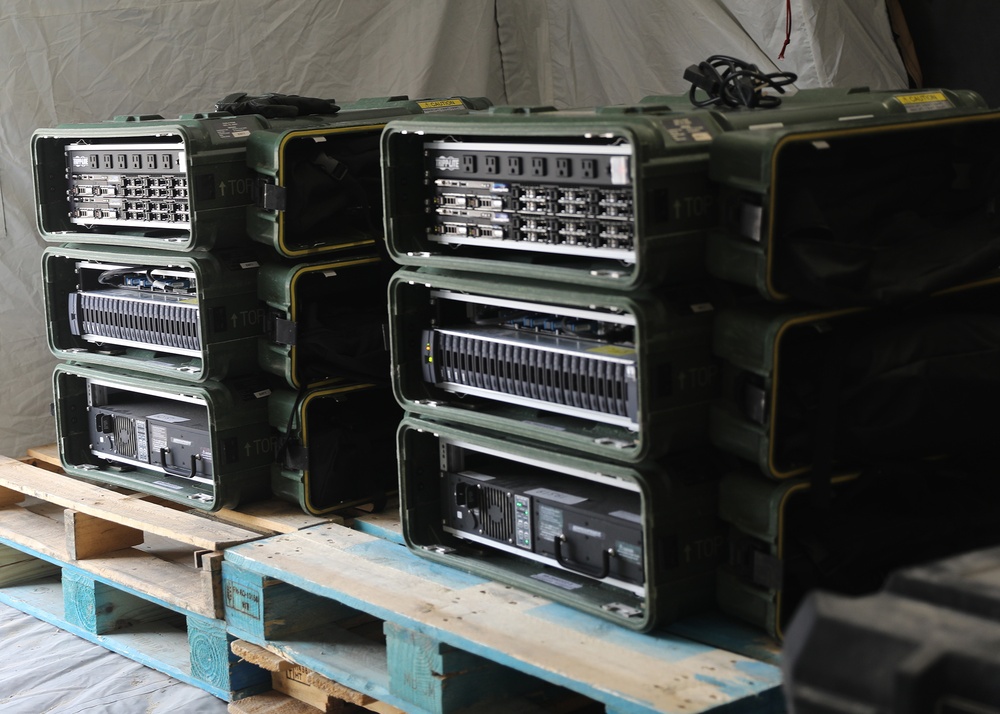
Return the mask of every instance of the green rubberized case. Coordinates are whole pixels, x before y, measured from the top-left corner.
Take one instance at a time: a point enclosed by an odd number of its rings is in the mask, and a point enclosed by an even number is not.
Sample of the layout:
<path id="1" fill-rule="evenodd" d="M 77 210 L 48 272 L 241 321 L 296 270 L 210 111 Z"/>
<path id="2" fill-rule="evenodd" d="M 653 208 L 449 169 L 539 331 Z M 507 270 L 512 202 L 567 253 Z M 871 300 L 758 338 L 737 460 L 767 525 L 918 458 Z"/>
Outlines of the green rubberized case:
<path id="1" fill-rule="evenodd" d="M 273 261 L 262 264 L 258 277 L 258 295 L 265 304 L 265 334 L 259 338 L 257 350 L 261 368 L 284 379 L 287 384 L 295 389 L 345 377 L 360 381 L 387 382 L 389 368 L 384 335 L 386 316 L 386 288 L 389 265 L 375 253 L 362 252 L 311 262 L 290 263 Z"/>
<path id="2" fill-rule="evenodd" d="M 387 240 L 393 259 L 401 264 L 483 272 L 623 290 L 660 283 L 693 281 L 704 272 L 706 233 L 719 223 L 718 187 L 709 179 L 709 160 L 717 140 L 729 133 L 751 133 L 758 129 L 820 121 L 841 125 L 860 118 L 905 113 L 895 93 L 837 89 L 801 90 L 774 109 L 697 109 L 684 97 L 650 97 L 638 104 L 585 110 L 555 110 L 551 107 L 495 107 L 488 113 L 451 117 L 421 117 L 388 124 L 382 138 L 383 182 Z M 983 103 L 973 93 L 949 93 L 955 103 Z"/>
<path id="3" fill-rule="evenodd" d="M 245 241 L 248 231 L 247 215 L 259 194 L 258 178 L 273 162 L 265 156 L 279 137 L 302 132 L 313 138 L 321 138 L 322 132 L 309 134 L 312 128 L 365 127 L 377 134 L 387 118 L 427 111 L 482 109 L 489 105 L 483 98 L 410 101 L 405 97 L 366 98 L 345 105 L 335 114 L 277 118 L 214 111 L 185 114 L 170 120 L 158 115 L 119 116 L 106 122 L 73 124 L 37 129 L 31 138 L 37 225 L 46 241 L 122 245 L 183 252 L 230 246 Z M 309 235 L 288 236 L 295 254 L 308 254 Z M 365 171 L 377 174 L 378 153 L 361 158 Z M 268 138 L 257 142 L 252 163 L 247 149 L 257 132 L 269 132 Z M 250 235 L 271 243 L 267 227 L 256 226 Z M 375 215 L 377 225 L 377 205 L 361 213 Z M 338 242 L 354 240 L 338 236 Z"/>
<path id="4" fill-rule="evenodd" d="M 796 300 L 829 307 L 895 303 L 978 278 L 996 266 L 1000 243 L 992 217 L 993 204 L 999 191 L 995 167 L 1000 157 L 1000 113 L 987 111 L 975 95 L 936 90 L 897 95 L 886 101 L 900 108 L 897 112 L 857 117 L 853 120 L 767 128 L 760 131 L 730 132 L 713 143 L 710 176 L 720 187 L 720 225 L 712 230 L 707 244 L 707 266 L 713 275 L 754 288 L 770 301 Z"/>
<path id="5" fill-rule="evenodd" d="M 959 458 L 885 462 L 859 472 L 832 477 L 829 488 L 820 488 L 807 477 L 776 482 L 751 472 L 732 471 L 723 477 L 719 491 L 719 516 L 730 526 L 728 556 L 717 572 L 717 595 L 720 609 L 765 629 L 771 636 L 781 640 L 796 609 L 810 591 L 822 589 L 848 595 L 861 595 L 877 591 L 894 570 L 1000 543 L 1000 527 L 994 514 L 998 488 L 991 474 L 972 469 Z"/>
<path id="6" fill-rule="evenodd" d="M 54 355 L 62 359 L 187 381 L 200 381 L 244 375 L 257 371 L 256 345 L 263 328 L 263 309 L 257 297 L 257 262 L 254 256 L 235 249 L 192 253 L 175 253 L 118 247 L 80 246 L 49 246 L 42 255 L 42 270 L 49 346 Z"/>
<path id="7" fill-rule="evenodd" d="M 77 364 L 58 364 L 53 375 L 57 443 L 64 472 L 72 476 L 154 495 L 200 510 L 215 511 L 266 496 L 275 438 L 267 419 L 267 389 L 261 387 L 258 379 L 182 383 Z"/>
<path id="8" fill-rule="evenodd" d="M 714 307 L 704 292 L 635 292 L 627 294 L 513 279 L 493 280 L 483 276 L 420 268 L 399 270 L 390 281 L 390 345 L 394 394 L 406 410 L 531 439 L 543 438 L 557 446 L 616 461 L 636 462 L 665 453 L 706 445 L 709 404 L 719 393 L 719 365 L 711 353 L 710 339 Z"/>
<path id="9" fill-rule="evenodd" d="M 404 538 L 411 549 L 423 557 L 532 592 L 634 630 L 647 631 L 693 611 L 713 606 L 714 568 L 722 554 L 723 539 L 715 513 L 717 481 L 701 459 L 630 466 L 612 464 L 503 435 L 407 415 L 399 429 L 400 496 Z M 478 524 L 458 525 L 478 517 Z"/>
<path id="10" fill-rule="evenodd" d="M 997 423 L 993 399 L 1000 387 L 996 357 L 1000 352 L 1000 307 L 996 274 L 977 283 L 947 290 L 901 309 L 848 308 L 833 310 L 774 304 L 758 299 L 720 310 L 714 323 L 713 352 L 723 360 L 721 398 L 712 406 L 710 418 L 711 443 L 756 465 L 763 475 L 780 480 L 812 471 L 818 457 L 835 472 L 854 472 L 860 465 L 886 459 L 963 453 L 969 458 L 990 459 L 983 446 Z"/>
<path id="11" fill-rule="evenodd" d="M 375 510 L 384 509 L 388 495 L 398 492 L 395 456 L 395 433 L 402 413 L 387 386 L 339 382 L 297 393 L 287 390 L 274 390 L 269 399 L 269 421 L 278 432 L 278 461 L 272 466 L 271 485 L 273 494 L 297 505 L 307 514 L 320 515 L 370 503 Z"/>
<path id="12" fill-rule="evenodd" d="M 251 200 L 252 174 L 246 164 L 246 140 L 252 133 L 276 123 L 314 124 L 316 119 L 272 120 L 257 115 L 235 116 L 223 112 L 194 113 L 170 120 L 157 116 L 130 116 L 93 124 L 70 124 L 35 130 L 31 142 L 34 173 L 37 222 L 42 237 L 49 242 L 99 243 L 184 252 L 228 246 L 246 240 L 245 210 Z"/>
<path id="13" fill-rule="evenodd" d="M 267 129 L 254 132 L 246 143 L 247 162 L 254 175 L 253 202 L 247 212 L 247 232 L 252 239 L 270 246 L 282 256 L 299 259 L 317 259 L 333 251 L 369 246 L 382 239 L 382 208 L 379 160 L 379 138 L 386 123 L 391 120 L 428 113 L 464 113 L 488 108 L 489 102 L 484 98 L 455 97 L 442 99 L 410 100 L 404 97 L 365 98 L 342 106 L 340 113 L 321 126 Z"/>

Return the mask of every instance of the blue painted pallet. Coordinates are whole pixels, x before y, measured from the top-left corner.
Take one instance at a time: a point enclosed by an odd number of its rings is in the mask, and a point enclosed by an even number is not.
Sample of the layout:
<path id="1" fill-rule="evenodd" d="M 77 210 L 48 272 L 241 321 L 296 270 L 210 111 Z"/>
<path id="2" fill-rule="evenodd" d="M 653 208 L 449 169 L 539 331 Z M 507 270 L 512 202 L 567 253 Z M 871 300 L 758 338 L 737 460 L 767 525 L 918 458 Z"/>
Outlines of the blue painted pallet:
<path id="1" fill-rule="evenodd" d="M 762 630 L 737 620 L 717 610 L 709 611 L 686 617 L 665 628 L 667 632 L 698 642 L 775 665 L 780 665 L 780 645 Z M 398 512 L 398 502 L 391 502 L 384 512 L 358 515 L 348 522 L 353 529 L 405 546 L 402 530 L 402 520 Z"/>
<path id="2" fill-rule="evenodd" d="M 268 672 L 239 661 L 230 652 L 231 638 L 221 617 L 221 547 L 258 537 L 256 533 L 140 500 L 0 456 L 0 601 L 229 701 L 268 688 L 270 679 Z"/>
<path id="3" fill-rule="evenodd" d="M 230 634 L 280 653 L 291 660 L 345 685 L 410 712 L 443 714 L 512 692 L 525 691 L 534 683 L 544 682 L 563 687 L 604 704 L 606 711 L 616 714 L 783 711 L 780 670 L 772 664 L 693 641 L 668 632 L 643 635 L 518 590 L 424 560 L 391 541 L 332 523 L 236 546 L 224 552 L 223 589 L 227 624 Z M 336 622 L 360 610 L 385 621 L 386 643 L 354 642 Z M 489 681 L 504 677 L 500 691 L 488 688 Z"/>
<path id="4" fill-rule="evenodd" d="M 4 539 L 0 544 L 0 601 L 39 619 L 229 701 L 268 689 L 271 680 L 267 672 L 237 659 L 229 651 L 232 638 L 226 630 L 224 622 L 149 601 L 138 594 L 113 585 L 65 563 L 59 563 L 35 553 L 23 551 Z"/>

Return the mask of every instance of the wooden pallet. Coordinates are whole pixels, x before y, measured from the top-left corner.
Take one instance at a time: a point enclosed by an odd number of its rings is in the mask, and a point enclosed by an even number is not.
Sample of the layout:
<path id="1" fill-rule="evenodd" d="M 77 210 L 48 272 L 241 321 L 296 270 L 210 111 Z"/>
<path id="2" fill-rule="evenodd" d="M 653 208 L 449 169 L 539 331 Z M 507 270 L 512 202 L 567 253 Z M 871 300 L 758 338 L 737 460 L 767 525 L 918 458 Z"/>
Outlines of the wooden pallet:
<path id="1" fill-rule="evenodd" d="M 688 616 L 665 627 L 663 631 L 716 648 L 740 654 L 769 664 L 780 665 L 780 644 L 760 629 L 743 623 L 715 609 Z M 356 530 L 405 546 L 398 501 L 391 501 L 386 509 L 377 513 L 354 513 L 344 520 L 346 525 Z"/>
<path id="2" fill-rule="evenodd" d="M 335 524 L 328 524 L 227 549 L 222 568 L 228 632 L 374 699 L 411 712 L 443 714 L 536 689 L 541 681 L 570 690 L 602 704 L 608 713 L 635 714 L 657 712 L 780 711 L 780 669 L 769 663 L 667 633 L 642 635 L 529 594 L 424 560 L 394 542 Z M 341 625 L 362 613 L 383 620 L 384 643 L 357 637 Z"/>
<path id="3" fill-rule="evenodd" d="M 47 460 L 48 469 L 31 465 L 39 457 L 31 454 L 24 461 L 0 457 L 0 601 L 102 646 L 229 700 L 269 687 L 269 674 L 233 656 L 223 616 L 221 577 L 222 549 L 262 537 L 258 533 L 59 475 Z"/>

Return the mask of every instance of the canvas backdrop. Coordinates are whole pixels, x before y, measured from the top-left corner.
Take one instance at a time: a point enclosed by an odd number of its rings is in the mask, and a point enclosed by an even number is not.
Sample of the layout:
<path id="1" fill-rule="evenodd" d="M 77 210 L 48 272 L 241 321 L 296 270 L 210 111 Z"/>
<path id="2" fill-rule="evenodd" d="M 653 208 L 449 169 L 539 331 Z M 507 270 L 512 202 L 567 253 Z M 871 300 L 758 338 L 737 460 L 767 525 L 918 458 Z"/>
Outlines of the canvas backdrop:
<path id="1" fill-rule="evenodd" d="M 45 244 L 36 230 L 29 147 L 32 130 L 64 123 L 93 122 L 124 114 L 160 114 L 166 117 L 212 109 L 215 101 L 234 91 L 292 93 L 347 101 L 365 97 L 407 94 L 412 98 L 460 94 L 489 97 L 495 104 L 550 104 L 561 108 L 634 102 L 646 95 L 685 93 L 684 68 L 717 53 L 756 62 L 764 71 L 787 70 L 799 73 L 798 87 L 866 85 L 878 90 L 906 87 L 905 74 L 892 40 L 883 0 L 791 0 L 791 42 L 782 61 L 777 58 L 785 36 L 785 0 L 85 0 L 15 0 L 0 3 L 0 454 L 19 457 L 27 448 L 54 441 L 54 421 L 50 414 L 52 358 L 46 345 L 40 257 Z"/>

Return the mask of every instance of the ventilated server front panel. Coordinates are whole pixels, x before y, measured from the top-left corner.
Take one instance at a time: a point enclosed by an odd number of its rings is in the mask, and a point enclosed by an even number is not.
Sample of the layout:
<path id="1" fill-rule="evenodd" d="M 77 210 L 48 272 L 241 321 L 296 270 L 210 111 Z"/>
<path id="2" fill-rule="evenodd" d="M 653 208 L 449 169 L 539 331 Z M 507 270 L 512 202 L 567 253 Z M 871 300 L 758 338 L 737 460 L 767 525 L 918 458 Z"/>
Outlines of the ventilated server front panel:
<path id="1" fill-rule="evenodd" d="M 65 147 L 67 188 L 70 222 L 79 225 L 133 226 L 143 228 L 188 229 L 191 225 L 189 180 L 186 171 L 185 150 L 181 144 L 132 143 L 126 144 L 70 144 Z"/>
<path id="2" fill-rule="evenodd" d="M 516 301 L 488 300 L 439 290 L 434 295 L 440 307 L 439 326 L 424 330 L 422 343 L 424 380 L 446 390 L 525 405 L 630 428 L 638 427 L 637 357 L 634 342 L 634 318 L 624 315 L 572 309 Z"/>
<path id="3" fill-rule="evenodd" d="M 77 264 L 78 289 L 68 295 L 71 332 L 91 343 L 153 348 L 161 351 L 199 357 L 202 346 L 199 326 L 200 314 L 197 296 L 197 279 L 193 271 L 187 270 L 115 265 L 100 263 L 81 262 Z"/>
<path id="4" fill-rule="evenodd" d="M 634 192 L 631 175 L 631 146 L 625 145 L 443 141 L 429 141 L 424 144 L 425 172 L 427 183 L 428 239 L 436 243 L 613 259 L 628 263 L 636 262 Z"/>

